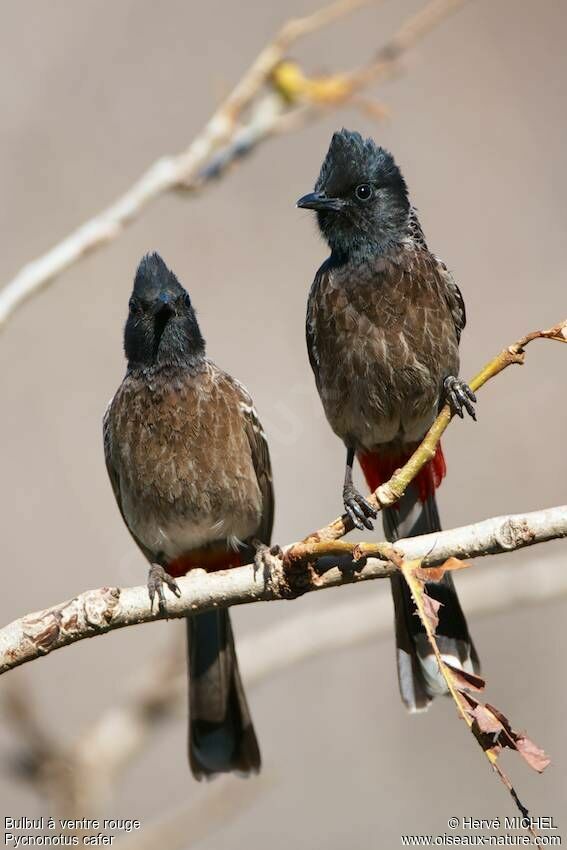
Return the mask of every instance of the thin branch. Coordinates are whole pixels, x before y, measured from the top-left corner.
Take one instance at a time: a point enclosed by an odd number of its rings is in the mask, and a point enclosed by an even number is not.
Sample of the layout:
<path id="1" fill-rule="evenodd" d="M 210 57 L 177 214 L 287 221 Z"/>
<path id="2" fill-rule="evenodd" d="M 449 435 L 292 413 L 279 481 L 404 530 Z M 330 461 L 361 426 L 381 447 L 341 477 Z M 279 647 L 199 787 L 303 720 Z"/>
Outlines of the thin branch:
<path id="1" fill-rule="evenodd" d="M 74 231 L 45 254 L 23 267 L 0 292 L 0 329 L 25 301 L 43 289 L 59 275 L 89 253 L 115 239 L 155 200 L 163 194 L 172 191 L 202 188 L 262 142 L 274 135 L 290 131 L 319 116 L 326 110 L 339 107 L 349 100 L 356 105 L 357 93 L 374 81 L 382 81 L 398 71 L 400 56 L 466 0 L 430 0 L 421 11 L 406 21 L 399 30 L 366 65 L 345 74 L 332 74 L 314 81 L 296 73 L 293 79 L 303 84 L 290 86 L 288 76 L 277 73 L 292 45 L 300 39 L 368 4 L 372 0 L 338 0 L 311 15 L 287 22 L 276 36 L 260 53 L 230 94 L 190 145 L 178 155 L 160 158 L 117 201 Z M 250 113 L 242 124 L 244 112 Z"/>
<path id="2" fill-rule="evenodd" d="M 168 599 L 168 617 L 177 618 L 219 607 L 279 599 L 292 599 L 304 593 L 392 575 L 399 566 L 383 557 L 422 559 L 425 567 L 437 566 L 456 554 L 472 557 L 503 553 L 567 536 L 567 505 L 531 513 L 500 517 L 460 528 L 398 541 L 395 550 L 388 544 L 350 544 L 330 541 L 299 545 L 299 553 L 292 550 L 290 560 L 273 558 L 272 567 L 259 574 L 253 564 L 211 574 L 197 568 L 179 581 L 181 596 Z M 113 630 L 165 618 L 162 612 L 150 610 L 146 586 L 122 589 L 105 587 L 83 593 L 73 599 L 46 610 L 27 615 L 0 630 L 0 674 L 69 644 Z M 331 565 L 318 563 L 321 558 L 331 558 Z M 365 561 L 352 561 L 363 554 Z"/>
<path id="3" fill-rule="evenodd" d="M 452 415 L 449 405 L 445 405 L 422 441 L 406 464 L 391 477 L 389 481 L 381 485 L 368 499 L 378 510 L 391 505 L 398 501 L 417 474 L 434 456 L 441 437 L 452 419 Z M 531 332 L 503 350 L 486 365 L 468 384 L 476 392 L 491 379 L 511 365 L 523 365 L 525 361 L 525 348 L 531 342 L 537 339 L 545 339 L 567 343 L 567 319 L 549 329 Z M 354 528 L 352 522 L 346 514 L 308 536 L 304 542 L 329 541 L 338 540 Z"/>

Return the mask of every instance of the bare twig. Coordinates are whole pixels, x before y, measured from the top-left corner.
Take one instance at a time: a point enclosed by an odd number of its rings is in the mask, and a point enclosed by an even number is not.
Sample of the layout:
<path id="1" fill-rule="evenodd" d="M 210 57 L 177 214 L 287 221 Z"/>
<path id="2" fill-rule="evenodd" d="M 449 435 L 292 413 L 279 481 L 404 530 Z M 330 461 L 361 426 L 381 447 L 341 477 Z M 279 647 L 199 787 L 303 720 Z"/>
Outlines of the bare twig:
<path id="1" fill-rule="evenodd" d="M 178 155 L 159 158 L 117 201 L 74 231 L 45 254 L 23 267 L 0 292 L 0 328 L 4 325 L 17 308 L 87 254 L 113 240 L 155 200 L 164 193 L 181 189 L 202 188 L 260 143 L 276 134 L 290 131 L 321 114 L 323 110 L 340 106 L 349 100 L 356 104 L 356 95 L 373 81 L 383 81 L 398 70 L 401 55 L 466 0 L 432 0 L 416 15 L 408 19 L 397 32 L 367 64 L 353 71 L 312 80 L 301 74 L 289 75 L 278 73 L 291 46 L 298 40 L 368 4 L 372 0 L 338 0 L 313 14 L 287 22 L 277 35 L 260 53 L 230 94 L 190 145 Z"/>
<path id="2" fill-rule="evenodd" d="M 168 599 L 168 617 L 177 618 L 216 607 L 295 597 L 304 593 L 345 584 L 389 576 L 398 568 L 392 561 L 383 559 L 385 553 L 395 558 L 421 558 L 425 567 L 441 564 L 456 552 L 471 557 L 508 552 L 531 545 L 567 536 L 567 505 L 531 513 L 495 518 L 470 526 L 398 541 L 394 552 L 389 544 L 339 544 L 335 542 L 300 545 L 300 552 L 292 553 L 288 563 L 274 558 L 274 568 L 263 575 L 256 574 L 253 564 L 212 574 L 196 569 L 178 581 L 182 595 Z M 0 674 L 77 641 L 113 630 L 163 618 L 161 612 L 150 610 L 146 587 L 122 588 L 105 587 L 83 593 L 73 599 L 46 610 L 27 615 L 0 630 Z M 334 558 L 333 565 L 320 570 L 316 562 L 325 556 Z M 365 561 L 352 561 L 353 553 L 356 558 L 363 554 Z"/>

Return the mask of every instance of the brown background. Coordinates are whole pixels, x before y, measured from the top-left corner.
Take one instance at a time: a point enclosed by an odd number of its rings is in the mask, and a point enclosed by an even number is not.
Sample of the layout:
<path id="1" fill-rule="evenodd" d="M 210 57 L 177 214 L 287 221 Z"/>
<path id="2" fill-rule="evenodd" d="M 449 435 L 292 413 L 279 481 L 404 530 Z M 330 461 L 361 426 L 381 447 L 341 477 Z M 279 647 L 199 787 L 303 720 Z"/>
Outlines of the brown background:
<path id="1" fill-rule="evenodd" d="M 409 57 L 409 72 L 379 92 L 392 109 L 389 123 L 377 124 L 354 110 L 344 110 L 290 137 L 272 141 L 197 201 L 170 196 L 159 201 L 116 242 L 78 265 L 16 315 L 2 335 L 2 588 L 0 614 L 2 623 L 100 584 L 141 584 L 147 570 L 119 518 L 106 476 L 101 448 L 101 416 L 123 373 L 121 333 L 135 265 L 144 251 L 157 248 L 191 291 L 213 359 L 243 380 L 253 393 L 271 440 L 278 502 L 275 539 L 286 543 L 338 514 L 343 454 L 319 407 L 304 348 L 303 321 L 307 289 L 325 252 L 309 214 L 294 210 L 295 199 L 311 188 L 332 130 L 343 124 L 371 134 L 394 152 L 404 171 L 430 244 L 452 268 L 467 302 L 469 325 L 462 341 L 463 373 L 468 376 L 504 345 L 526 331 L 559 321 L 565 314 L 565 6 L 558 0 L 478 0 L 443 25 Z M 285 17 L 314 8 L 308 1 L 235 3 L 132 0 L 3 0 L 0 44 L 2 276 L 4 280 L 118 195 L 159 155 L 179 151 L 199 130 L 216 102 Z M 204 848 L 324 848 L 399 846 L 400 832 L 446 832 L 449 815 L 491 817 L 515 812 L 446 700 L 418 718 L 406 717 L 398 698 L 390 636 L 313 659 L 263 681 L 250 695 L 270 783 L 242 812 L 200 844 Z M 543 342 L 530 349 L 527 368 L 509 371 L 481 392 L 478 423 L 455 423 L 444 442 L 450 473 L 439 499 L 445 526 L 565 501 L 566 351 Z M 488 696 L 551 753 L 554 765 L 541 778 L 515 759 L 505 759 L 534 814 L 562 816 L 566 794 L 564 599 L 470 618 L 490 687 Z M 147 654 L 158 651 L 176 626 L 163 624 L 118 633 L 68 649 L 25 669 L 46 722 L 67 741 L 112 702 Z M 185 800 L 192 805 L 215 789 L 199 787 L 186 769 L 184 720 L 180 717 L 129 770 L 108 812 L 149 821 Z M 312 70 L 345 67 L 364 59 L 418 3 L 392 1 L 315 36 L 295 52 Z M 565 547 L 558 544 L 481 565 L 459 579 L 465 601 L 482 572 L 499 571 L 498 604 L 529 580 L 528 597 L 564 568 Z M 238 633 L 252 632 L 275 620 L 389 592 L 383 583 L 319 594 L 293 603 L 250 606 L 234 614 Z M 1 815 L 41 814 L 40 800 L 0 769 Z M 0 765 L 15 750 L 12 733 L 0 727 Z"/>

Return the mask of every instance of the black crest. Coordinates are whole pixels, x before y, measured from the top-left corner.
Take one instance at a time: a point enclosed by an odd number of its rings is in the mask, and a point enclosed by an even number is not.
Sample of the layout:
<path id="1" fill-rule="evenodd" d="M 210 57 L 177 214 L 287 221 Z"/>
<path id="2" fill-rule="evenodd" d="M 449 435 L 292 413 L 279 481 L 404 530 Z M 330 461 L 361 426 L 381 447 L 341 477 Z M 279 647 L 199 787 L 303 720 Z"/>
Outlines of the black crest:
<path id="1" fill-rule="evenodd" d="M 357 186 L 369 182 L 384 187 L 390 187 L 407 201 L 407 188 L 403 177 L 390 152 L 379 146 L 370 138 L 364 139 L 359 132 L 343 129 L 333 134 L 330 145 L 315 186 L 315 191 L 324 190 L 327 195 L 331 197 L 344 195 Z"/>

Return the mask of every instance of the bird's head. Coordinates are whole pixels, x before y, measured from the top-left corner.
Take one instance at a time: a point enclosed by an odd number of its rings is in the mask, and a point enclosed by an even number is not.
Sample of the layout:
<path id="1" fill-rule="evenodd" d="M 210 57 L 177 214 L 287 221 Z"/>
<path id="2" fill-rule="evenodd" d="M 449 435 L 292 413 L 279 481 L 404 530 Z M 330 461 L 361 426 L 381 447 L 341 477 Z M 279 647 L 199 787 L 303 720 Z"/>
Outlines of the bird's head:
<path id="1" fill-rule="evenodd" d="M 124 332 L 124 349 L 130 368 L 145 368 L 156 365 L 191 365 L 204 357 L 205 345 L 189 295 L 158 253 L 148 253 L 142 258 L 137 269 L 129 305 L 129 313 Z"/>
<path id="2" fill-rule="evenodd" d="M 319 226 L 332 251 L 346 255 L 383 252 L 391 245 L 403 239 L 406 231 L 410 207 L 406 183 L 391 154 L 371 139 L 363 139 L 359 133 L 344 129 L 334 133 L 313 192 L 299 199 L 297 207 L 316 211 Z"/>

